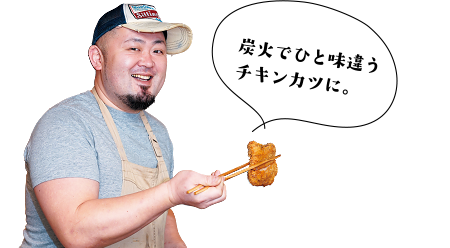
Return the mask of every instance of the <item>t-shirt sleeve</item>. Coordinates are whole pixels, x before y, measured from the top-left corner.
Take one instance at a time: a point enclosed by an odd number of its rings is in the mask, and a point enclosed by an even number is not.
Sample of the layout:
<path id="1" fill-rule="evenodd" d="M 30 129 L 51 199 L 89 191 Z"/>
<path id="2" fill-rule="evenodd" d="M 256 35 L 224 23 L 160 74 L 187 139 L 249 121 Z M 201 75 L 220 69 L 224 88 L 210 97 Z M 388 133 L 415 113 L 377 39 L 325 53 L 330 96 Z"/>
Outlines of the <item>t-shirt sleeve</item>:
<path id="1" fill-rule="evenodd" d="M 97 160 L 97 154 L 94 148 L 94 140 L 91 132 L 76 112 L 67 107 L 55 107 L 46 112 L 36 125 L 25 149 L 24 156 L 27 169 L 30 175 L 33 188 L 43 182 L 55 179 L 72 177 L 79 178 L 85 178 L 99 181 L 99 172 Z"/>

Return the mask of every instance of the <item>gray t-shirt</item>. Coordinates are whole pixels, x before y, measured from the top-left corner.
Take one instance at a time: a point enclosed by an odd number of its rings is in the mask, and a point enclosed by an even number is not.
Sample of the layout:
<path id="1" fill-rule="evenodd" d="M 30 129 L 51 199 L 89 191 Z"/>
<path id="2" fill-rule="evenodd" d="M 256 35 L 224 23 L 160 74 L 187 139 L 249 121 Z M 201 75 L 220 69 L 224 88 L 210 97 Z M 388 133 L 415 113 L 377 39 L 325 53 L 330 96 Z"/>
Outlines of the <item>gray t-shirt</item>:
<path id="1" fill-rule="evenodd" d="M 91 92 L 88 91 L 69 98 L 49 109 L 37 123 L 25 149 L 24 156 L 27 173 L 26 188 L 26 227 L 24 231 L 24 240 L 21 247 L 62 247 L 44 216 L 35 196 L 33 188 L 41 183 L 54 179 L 71 177 L 92 179 L 100 183 L 99 198 L 108 198 L 121 196 L 122 178 L 121 160 L 113 139 L 107 127 L 95 98 Z M 139 114 L 131 114 L 108 107 L 116 125 L 128 159 L 131 162 L 145 167 L 156 168 L 157 162 L 145 128 Z M 148 120 L 161 148 L 170 179 L 173 175 L 173 147 L 166 128 L 161 122 L 151 115 L 146 113 Z"/>

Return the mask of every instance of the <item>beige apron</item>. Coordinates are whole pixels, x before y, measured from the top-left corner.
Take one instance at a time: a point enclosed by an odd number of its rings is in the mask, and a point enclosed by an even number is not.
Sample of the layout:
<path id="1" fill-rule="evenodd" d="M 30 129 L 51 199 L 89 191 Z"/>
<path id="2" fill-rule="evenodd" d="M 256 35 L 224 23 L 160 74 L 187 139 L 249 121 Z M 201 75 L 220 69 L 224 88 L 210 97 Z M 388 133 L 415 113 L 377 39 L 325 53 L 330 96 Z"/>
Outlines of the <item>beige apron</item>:
<path id="1" fill-rule="evenodd" d="M 132 163 L 128 161 L 117 129 L 110 113 L 105 105 L 98 95 L 94 87 L 92 91 L 98 103 L 103 116 L 114 140 L 120 155 L 122 163 L 122 167 L 123 179 L 121 196 L 130 194 L 154 187 L 169 180 L 169 176 L 162 154 L 161 150 L 145 115 L 143 110 L 140 112 L 140 116 L 145 126 L 156 157 L 158 162 L 157 168 L 149 168 Z M 162 215 L 136 233 L 125 239 L 107 247 L 109 248 L 160 248 L 164 247 L 164 236 L 167 212 L 166 210 Z"/>

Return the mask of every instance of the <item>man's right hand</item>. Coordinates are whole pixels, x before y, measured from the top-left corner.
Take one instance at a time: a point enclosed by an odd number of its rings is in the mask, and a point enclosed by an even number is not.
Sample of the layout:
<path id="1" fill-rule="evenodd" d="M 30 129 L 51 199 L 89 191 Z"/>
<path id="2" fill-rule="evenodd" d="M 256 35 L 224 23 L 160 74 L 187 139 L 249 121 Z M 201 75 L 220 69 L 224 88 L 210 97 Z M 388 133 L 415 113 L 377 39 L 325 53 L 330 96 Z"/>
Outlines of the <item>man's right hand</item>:
<path id="1" fill-rule="evenodd" d="M 215 171 L 211 176 L 199 174 L 193 171 L 179 171 L 171 180 L 167 182 L 168 193 L 170 201 L 174 205 L 182 204 L 192 206 L 203 209 L 220 202 L 226 199 L 226 187 L 224 183 L 224 177 L 219 177 L 220 173 L 219 171 Z M 193 193 L 189 194 L 185 193 L 192 188 L 199 184 L 211 187 L 203 193 L 196 195 Z"/>

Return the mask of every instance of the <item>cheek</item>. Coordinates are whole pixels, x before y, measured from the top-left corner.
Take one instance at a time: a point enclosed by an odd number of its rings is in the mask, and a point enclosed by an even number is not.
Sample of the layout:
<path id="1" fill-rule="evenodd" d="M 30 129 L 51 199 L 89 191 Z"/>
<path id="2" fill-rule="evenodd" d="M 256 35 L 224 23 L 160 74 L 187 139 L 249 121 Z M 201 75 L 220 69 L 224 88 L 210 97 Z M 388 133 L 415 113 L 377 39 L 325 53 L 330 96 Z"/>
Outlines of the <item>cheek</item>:
<path id="1" fill-rule="evenodd" d="M 110 81 L 114 83 L 116 88 L 122 88 L 126 85 L 121 85 L 130 77 L 129 73 L 129 69 L 133 66 L 133 59 L 126 57 L 114 57 L 105 62 L 108 77 L 108 81 Z M 122 84 L 119 83 L 122 82 Z"/>
<path id="2" fill-rule="evenodd" d="M 167 60 L 162 60 L 158 67 L 159 83 L 156 89 L 158 93 L 164 84 L 166 76 L 167 64 Z"/>
<path id="3" fill-rule="evenodd" d="M 106 61 L 110 68 L 111 69 L 117 72 L 124 73 L 124 72 L 128 72 L 129 69 L 136 65 L 136 58 L 135 58 L 131 56 L 121 56 L 120 54 L 118 55 L 112 56 Z"/>

